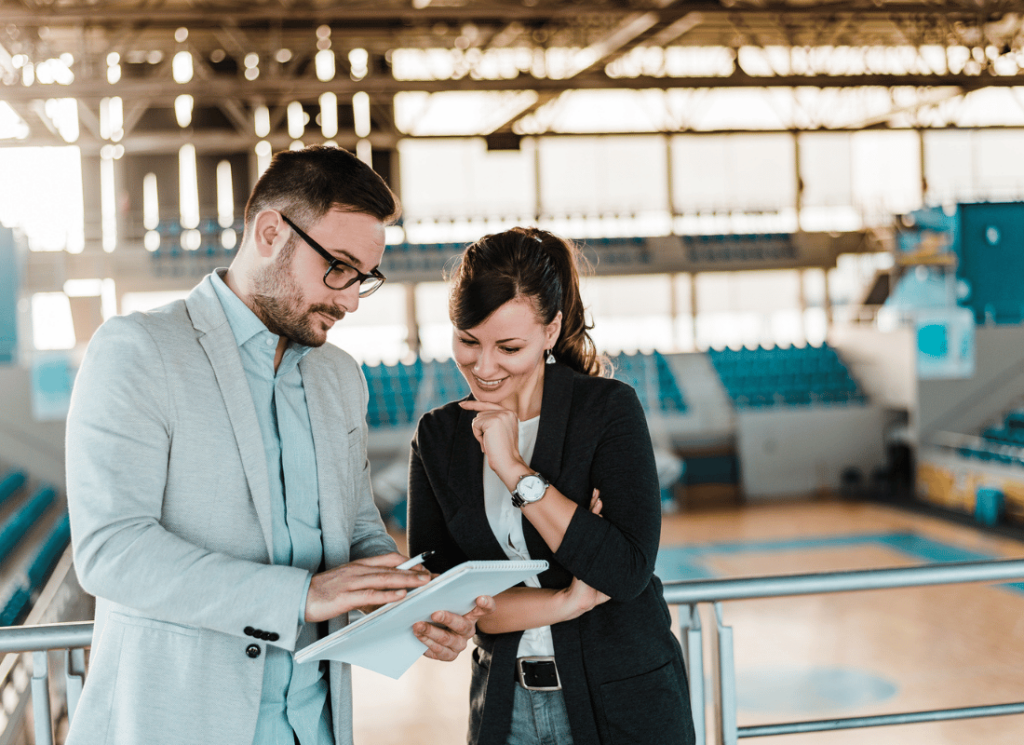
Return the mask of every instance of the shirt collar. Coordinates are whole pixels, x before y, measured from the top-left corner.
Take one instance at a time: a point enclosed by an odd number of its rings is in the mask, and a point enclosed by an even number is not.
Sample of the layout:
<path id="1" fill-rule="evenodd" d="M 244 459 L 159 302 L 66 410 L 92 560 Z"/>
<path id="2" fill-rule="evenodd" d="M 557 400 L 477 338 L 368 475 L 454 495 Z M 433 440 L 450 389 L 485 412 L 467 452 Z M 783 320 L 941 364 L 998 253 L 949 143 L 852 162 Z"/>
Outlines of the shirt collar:
<path id="1" fill-rule="evenodd" d="M 211 275 L 212 284 L 223 308 L 230 327 L 239 347 L 258 335 L 273 336 L 276 340 L 278 336 L 270 332 L 259 318 L 224 282 L 223 277 L 227 270 L 218 268 Z M 310 351 L 310 347 L 290 341 L 283 363 L 292 355 L 288 353 L 294 351 L 297 355 L 296 363 Z"/>

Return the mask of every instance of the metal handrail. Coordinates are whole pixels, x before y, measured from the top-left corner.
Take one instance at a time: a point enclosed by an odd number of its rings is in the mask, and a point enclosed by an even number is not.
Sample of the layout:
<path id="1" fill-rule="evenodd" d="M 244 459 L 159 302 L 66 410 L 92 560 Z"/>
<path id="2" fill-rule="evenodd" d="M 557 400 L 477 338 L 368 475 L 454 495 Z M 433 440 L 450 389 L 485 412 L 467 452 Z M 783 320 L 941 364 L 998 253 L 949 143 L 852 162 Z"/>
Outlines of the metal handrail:
<path id="1" fill-rule="evenodd" d="M 703 689 L 704 701 L 694 692 L 692 682 L 699 677 L 702 683 L 705 670 L 688 665 L 691 682 L 691 702 L 698 742 L 704 742 L 704 710 L 708 705 L 716 714 L 718 722 L 715 740 L 718 745 L 736 745 L 739 738 L 756 737 L 1008 715 L 1024 713 L 1024 702 L 814 721 L 805 721 L 738 727 L 733 632 L 722 620 L 721 601 L 772 598 L 966 583 L 1024 581 L 1024 560 L 1009 559 L 897 568 L 732 579 L 666 582 L 663 595 L 668 603 L 688 606 L 689 613 L 680 613 L 680 626 L 684 637 L 702 634 L 700 627 L 692 622 L 698 604 L 712 602 L 717 622 L 708 626 L 712 635 L 712 654 L 708 664 L 713 684 Z"/>
<path id="2" fill-rule="evenodd" d="M 665 582 L 664 595 L 667 604 L 686 606 L 680 614 L 680 624 L 689 671 L 692 706 L 699 743 L 704 741 L 706 704 L 711 704 L 720 714 L 716 742 L 733 745 L 739 737 L 751 737 L 1024 713 L 1024 703 L 1005 704 L 839 719 L 737 727 L 732 629 L 722 623 L 720 602 L 727 601 L 968 583 L 1024 581 L 1024 558 L 923 566 L 733 579 Z M 92 644 L 93 622 L 75 622 L 0 628 L 0 654 L 32 652 L 34 661 L 33 684 L 37 742 L 49 744 L 47 724 L 50 720 L 47 687 L 46 651 L 51 650 L 76 650 L 77 658 L 68 657 L 69 693 L 69 720 L 81 688 L 84 658 L 79 650 Z M 717 622 L 708 628 L 716 637 L 710 662 L 713 686 L 705 687 L 705 661 L 702 651 L 703 630 L 697 605 L 713 602 Z"/>
<path id="3" fill-rule="evenodd" d="M 45 651 L 53 649 L 70 649 L 91 647 L 93 632 L 93 622 L 71 622 L 0 628 L 0 654 Z"/>
<path id="4" fill-rule="evenodd" d="M 1024 559 L 1001 560 L 952 563 L 939 565 L 792 575 L 783 575 L 749 578 L 689 581 L 670 581 L 664 583 L 664 597 L 668 604 L 689 604 L 738 600 L 913 587 L 934 585 L 1024 580 Z"/>

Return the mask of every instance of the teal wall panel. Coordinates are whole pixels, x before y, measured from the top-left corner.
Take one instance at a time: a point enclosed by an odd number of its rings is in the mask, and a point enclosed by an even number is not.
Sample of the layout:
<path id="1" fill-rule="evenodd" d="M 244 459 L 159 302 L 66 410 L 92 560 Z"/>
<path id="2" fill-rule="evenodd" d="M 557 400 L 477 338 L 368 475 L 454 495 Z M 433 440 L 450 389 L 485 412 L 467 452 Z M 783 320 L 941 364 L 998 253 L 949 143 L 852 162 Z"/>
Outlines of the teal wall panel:
<path id="1" fill-rule="evenodd" d="M 17 341 L 17 309 L 20 269 L 18 264 L 13 231 L 0 225 L 0 365 L 12 364 L 16 361 Z"/>

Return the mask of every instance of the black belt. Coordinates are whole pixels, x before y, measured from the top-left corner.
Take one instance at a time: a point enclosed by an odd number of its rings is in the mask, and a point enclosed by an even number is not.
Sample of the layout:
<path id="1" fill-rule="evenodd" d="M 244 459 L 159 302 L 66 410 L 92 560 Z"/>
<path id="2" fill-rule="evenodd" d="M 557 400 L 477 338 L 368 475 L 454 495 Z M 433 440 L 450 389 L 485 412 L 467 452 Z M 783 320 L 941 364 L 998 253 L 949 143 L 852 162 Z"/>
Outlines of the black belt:
<path id="1" fill-rule="evenodd" d="M 554 657 L 521 657 L 516 660 L 515 677 L 519 685 L 529 690 L 542 691 L 554 691 L 561 690 L 560 680 Z"/>

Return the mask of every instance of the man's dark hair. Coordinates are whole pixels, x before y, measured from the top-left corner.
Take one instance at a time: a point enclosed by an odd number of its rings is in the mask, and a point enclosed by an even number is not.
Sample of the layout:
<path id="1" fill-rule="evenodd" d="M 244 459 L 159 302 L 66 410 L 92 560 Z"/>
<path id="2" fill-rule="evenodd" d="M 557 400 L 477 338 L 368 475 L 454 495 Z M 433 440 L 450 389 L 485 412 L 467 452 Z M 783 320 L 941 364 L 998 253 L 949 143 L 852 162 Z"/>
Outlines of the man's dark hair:
<path id="1" fill-rule="evenodd" d="M 245 225 L 248 232 L 256 215 L 263 209 L 277 209 L 301 225 L 311 225 L 333 209 L 369 215 L 389 224 L 397 219 L 401 211 L 397 199 L 382 178 L 369 166 L 345 149 L 317 145 L 294 151 L 289 150 L 279 152 L 254 186 L 245 209 Z"/>

